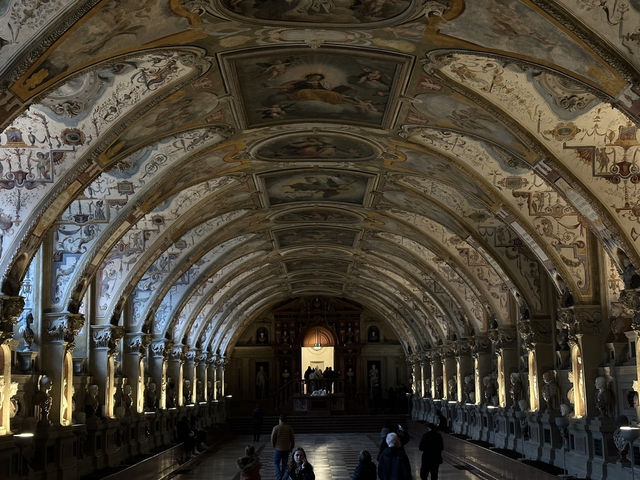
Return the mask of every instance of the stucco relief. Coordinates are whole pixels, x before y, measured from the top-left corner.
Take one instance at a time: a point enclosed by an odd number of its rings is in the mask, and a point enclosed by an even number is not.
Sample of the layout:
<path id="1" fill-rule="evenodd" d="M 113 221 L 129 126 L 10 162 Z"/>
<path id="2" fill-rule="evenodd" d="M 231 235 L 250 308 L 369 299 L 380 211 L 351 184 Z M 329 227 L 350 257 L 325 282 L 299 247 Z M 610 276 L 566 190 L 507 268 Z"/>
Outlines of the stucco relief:
<path id="1" fill-rule="evenodd" d="M 491 0 L 483 2 L 465 2 L 464 12 L 453 20 L 439 25 L 441 32 L 487 48 L 500 50 L 539 60 L 549 64 L 555 64 L 558 58 L 562 58 L 563 65 L 580 75 L 597 83 L 605 79 L 612 81 L 615 77 L 608 66 L 594 56 L 589 55 L 575 39 L 552 23 L 539 12 L 517 0 Z"/>
<path id="2" fill-rule="evenodd" d="M 161 303 L 155 316 L 157 324 L 162 329 L 169 319 L 165 315 L 174 309 L 174 304 L 187 289 L 191 287 L 193 282 L 199 275 L 203 271 L 230 248 L 250 238 L 250 234 L 233 238 L 202 254 L 201 250 L 203 242 L 217 232 L 221 232 L 224 226 L 245 215 L 247 210 L 237 210 L 209 220 L 193 229 L 184 235 L 161 255 L 153 264 L 153 279 L 152 284 L 148 285 L 146 306 L 141 309 L 139 304 L 140 296 L 136 294 L 134 302 L 140 315 L 136 315 L 138 321 L 145 320 L 148 315 L 148 310 L 151 306 L 149 300 L 153 298 L 155 302 L 159 296 L 163 295 Z M 192 267 L 185 269 L 183 263 L 186 258 L 194 262 Z M 167 289 L 166 280 L 172 280 L 171 286 L 168 293 L 162 291 Z M 145 276 L 149 278 L 148 272 Z"/>
<path id="3" fill-rule="evenodd" d="M 100 176 L 86 188 L 82 195 L 71 203 L 57 221 L 56 240 L 54 250 L 53 269 L 56 280 L 52 292 L 52 297 L 55 304 L 61 304 L 68 296 L 68 289 L 74 287 L 72 278 L 80 275 L 86 264 L 93 255 L 86 255 L 84 263 L 78 264 L 78 258 L 87 253 L 95 253 L 96 248 L 101 249 L 109 235 L 108 230 L 115 230 L 131 212 L 127 205 L 132 205 L 150 189 L 157 188 L 155 181 L 181 161 L 190 151 L 221 140 L 220 135 L 213 131 L 202 130 L 187 132 L 167 139 L 152 148 L 142 150 L 128 157 Z M 137 240 L 139 244 L 143 241 L 139 234 Z M 160 216 L 153 222 L 158 226 Z"/>
<path id="4" fill-rule="evenodd" d="M 143 101 L 159 89 L 176 82 L 193 70 L 180 62 L 180 53 L 167 51 L 150 54 L 129 61 L 135 68 L 123 68 L 123 73 L 112 79 L 110 88 L 106 89 L 101 97 L 95 100 L 90 115 L 73 119 L 60 119 L 47 108 L 35 105 L 15 120 L 12 124 L 0 137 L 0 164 L 3 174 L 0 204 L 10 208 L 11 213 L 0 209 L 0 216 L 6 219 L 2 232 L 0 249 L 6 252 L 18 233 L 17 225 L 30 226 L 22 220 L 37 215 L 37 206 L 48 203 L 41 200 L 63 186 L 64 178 L 93 146 L 97 139 L 112 125 L 121 119 L 134 108 L 137 102 Z M 171 65 L 153 87 L 134 80 L 140 72 L 156 70 L 164 65 Z"/>
<path id="5" fill-rule="evenodd" d="M 637 128 L 624 113 L 610 105 L 602 105 L 583 111 L 568 123 L 557 115 L 549 105 L 548 99 L 544 98 L 521 69 L 503 69 L 500 82 L 502 87 L 488 92 L 478 87 L 477 81 L 458 80 L 485 98 L 499 105 L 526 129 L 537 134 L 541 140 L 554 154 L 588 189 L 588 195 L 595 195 L 596 200 L 574 190 L 568 181 L 557 181 L 573 205 L 591 225 L 611 252 L 616 245 L 616 240 L 607 231 L 608 229 L 593 208 L 604 208 L 618 223 L 638 251 L 638 239 L 640 235 L 639 217 L 636 213 L 640 210 L 636 199 L 640 197 L 640 192 L 634 169 L 633 156 L 640 147 L 636 136 Z M 457 54 L 450 57 L 456 59 L 456 64 L 477 63 L 478 57 Z M 447 66 L 442 71 L 456 80 Z M 485 60 L 495 65 L 495 58 Z M 487 82 L 492 74 L 488 72 Z"/>
<path id="6" fill-rule="evenodd" d="M 594 31 L 614 44 L 621 55 L 628 59 L 636 68 L 640 68 L 640 4 L 635 0 L 560 0 L 559 3 L 563 5 Z"/>
<path id="7" fill-rule="evenodd" d="M 567 278 L 575 279 L 576 290 L 587 296 L 591 294 L 593 286 L 590 279 L 587 233 L 581 216 L 559 193 L 548 186 L 545 180 L 531 170 L 522 167 L 520 161 L 514 167 L 484 149 L 484 143 L 459 133 L 426 128 L 406 129 L 408 139 L 429 147 L 435 148 L 469 166 L 489 181 L 495 192 L 500 192 L 501 200 L 520 213 L 522 221 L 536 234 L 535 239 L 529 236 L 529 246 L 544 265 L 546 259 L 540 256 L 540 246 L 548 257 L 563 258 L 561 264 Z"/>

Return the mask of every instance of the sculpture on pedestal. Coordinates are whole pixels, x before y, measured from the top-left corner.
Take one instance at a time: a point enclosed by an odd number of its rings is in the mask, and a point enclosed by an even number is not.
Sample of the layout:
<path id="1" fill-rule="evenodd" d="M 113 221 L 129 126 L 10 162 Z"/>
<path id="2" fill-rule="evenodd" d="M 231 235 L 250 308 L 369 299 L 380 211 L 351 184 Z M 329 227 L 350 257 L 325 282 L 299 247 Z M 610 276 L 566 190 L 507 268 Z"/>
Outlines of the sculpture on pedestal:
<path id="1" fill-rule="evenodd" d="M 148 385 L 145 391 L 145 411 L 156 411 L 158 407 L 158 402 L 156 390 L 156 386 L 155 382 L 151 381 Z"/>
<path id="2" fill-rule="evenodd" d="M 510 375 L 510 396 L 512 403 L 513 408 L 519 407 L 523 412 L 526 408 L 526 401 L 524 401 L 524 388 L 522 380 L 520 374 L 517 372 L 512 372 Z"/>
<path id="3" fill-rule="evenodd" d="M 448 391 L 447 392 L 448 400 L 452 400 L 453 401 L 457 400 L 457 385 L 456 378 L 452 377 L 448 379 L 447 384 Z"/>
<path id="4" fill-rule="evenodd" d="M 100 404 L 98 396 L 99 394 L 99 386 L 96 384 L 92 384 L 88 386 L 87 393 L 85 397 L 85 401 L 84 410 L 88 419 L 95 416 L 100 416 Z"/>
<path id="5" fill-rule="evenodd" d="M 465 375 L 464 379 L 463 390 L 463 394 L 464 398 L 462 400 L 467 403 L 475 403 L 475 395 L 474 374 Z"/>
<path id="6" fill-rule="evenodd" d="M 543 373 L 543 380 L 544 384 L 542 388 L 542 396 L 546 406 L 546 411 L 557 409 L 558 401 L 559 390 L 558 385 L 556 381 L 556 375 L 554 371 L 550 370 Z"/>
<path id="7" fill-rule="evenodd" d="M 38 389 L 34 396 L 34 404 L 38 406 L 40 414 L 39 425 L 50 425 L 49 414 L 52 404 L 52 398 L 50 393 L 53 386 L 51 379 L 45 375 L 40 375 L 38 383 Z"/>
<path id="8" fill-rule="evenodd" d="M 596 396 L 596 408 L 600 416 L 607 417 L 611 416 L 613 408 L 613 396 L 607 378 L 603 376 L 599 376 L 595 378 Z"/>
<path id="9" fill-rule="evenodd" d="M 487 375 L 488 376 L 483 377 L 483 383 L 484 401 L 486 405 L 497 406 L 498 404 L 498 393 L 495 381 L 491 376 Z"/>

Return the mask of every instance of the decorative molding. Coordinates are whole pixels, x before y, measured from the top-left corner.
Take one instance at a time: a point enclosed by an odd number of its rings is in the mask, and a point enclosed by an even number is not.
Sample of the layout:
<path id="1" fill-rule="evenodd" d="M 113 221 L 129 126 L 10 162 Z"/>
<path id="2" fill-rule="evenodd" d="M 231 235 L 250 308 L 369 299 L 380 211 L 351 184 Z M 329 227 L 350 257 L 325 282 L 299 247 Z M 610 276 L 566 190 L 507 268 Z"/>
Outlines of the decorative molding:
<path id="1" fill-rule="evenodd" d="M 137 354 L 142 356 L 146 355 L 147 348 L 151 343 L 151 335 L 146 333 L 138 332 L 136 333 L 127 333 L 125 336 L 124 348 L 124 352 L 128 354 Z"/>
<path id="2" fill-rule="evenodd" d="M 488 331 L 488 336 L 490 340 L 494 347 L 494 350 L 498 353 L 502 353 L 503 350 L 507 349 L 511 349 L 516 347 L 516 332 L 515 328 L 511 327 L 506 328 L 504 327 L 499 327 Z"/>
<path id="3" fill-rule="evenodd" d="M 529 351 L 534 349 L 537 343 L 550 344 L 552 343 L 552 334 L 551 319 L 539 320 L 525 319 L 518 321 L 518 332 L 522 342 L 522 346 Z"/>
<path id="4" fill-rule="evenodd" d="M 91 328 L 91 349 L 108 349 L 108 356 L 112 356 L 116 354 L 118 346 L 118 341 L 123 337 L 125 332 L 124 327 L 120 326 L 106 325 L 93 325 Z"/>
<path id="5" fill-rule="evenodd" d="M 473 339 L 473 343 L 471 346 L 471 353 L 474 359 L 476 359 L 482 354 L 489 354 L 491 351 L 491 341 L 487 336 L 483 335 L 476 335 Z"/>
<path id="6" fill-rule="evenodd" d="M 66 343 L 65 348 L 72 351 L 75 346 L 75 337 L 84 324 L 85 320 L 84 315 L 78 313 L 61 312 L 57 313 L 48 313 L 44 315 L 45 339 L 52 343 L 57 343 L 61 342 Z"/>
<path id="7" fill-rule="evenodd" d="M 173 341 L 165 339 L 160 340 L 152 340 L 150 347 L 150 356 L 156 358 L 168 358 L 172 350 L 173 346 Z"/>
<path id="8" fill-rule="evenodd" d="M 3 344 L 13 337 L 13 328 L 22 312 L 24 308 L 25 299 L 20 296 L 14 296 L 0 295 L 0 344 Z"/>
<path id="9" fill-rule="evenodd" d="M 572 307 L 558 308 L 558 315 L 557 324 L 563 329 L 567 330 L 568 342 L 571 346 L 577 345 L 581 336 L 587 334 L 591 334 L 596 335 L 600 334 L 600 329 L 602 314 L 600 305 L 577 305 Z"/>

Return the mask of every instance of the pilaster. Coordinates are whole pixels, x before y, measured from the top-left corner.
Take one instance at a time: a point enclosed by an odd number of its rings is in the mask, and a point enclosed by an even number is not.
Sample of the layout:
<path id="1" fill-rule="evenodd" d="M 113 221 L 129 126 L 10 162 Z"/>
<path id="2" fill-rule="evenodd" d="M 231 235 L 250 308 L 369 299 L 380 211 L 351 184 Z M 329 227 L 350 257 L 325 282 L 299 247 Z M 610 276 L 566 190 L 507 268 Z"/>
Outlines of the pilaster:
<path id="1" fill-rule="evenodd" d="M 527 402 L 530 410 L 535 412 L 540 410 L 540 400 L 542 397 L 542 376 L 543 372 L 552 368 L 554 364 L 554 348 L 552 338 L 552 324 L 550 318 L 537 319 L 521 318 L 518 324 L 518 330 L 521 340 L 521 344 L 523 348 L 527 353 L 528 373 L 528 387 Z"/>
<path id="2" fill-rule="evenodd" d="M 128 378 L 128 383 L 132 389 L 132 412 L 125 412 L 127 415 L 135 413 L 143 413 L 144 409 L 145 377 L 143 360 L 147 353 L 147 350 L 151 342 L 151 338 L 150 334 L 139 332 L 125 334 L 123 349 L 123 362 L 122 366 L 124 375 Z"/>
<path id="3" fill-rule="evenodd" d="M 46 313 L 43 319 L 42 330 L 42 343 L 40 355 L 41 371 L 49 377 L 52 386 L 51 391 L 52 403 L 48 419 L 55 425 L 71 425 L 72 419 L 72 410 L 73 370 L 71 354 L 75 345 L 75 337 L 84 324 L 84 318 L 83 314 L 64 312 Z"/>
<path id="4" fill-rule="evenodd" d="M 509 376 L 512 371 L 517 371 L 518 365 L 516 343 L 516 330 L 512 327 L 502 327 L 488 331 L 489 337 L 493 345 L 493 349 L 497 360 L 497 372 L 498 396 L 499 406 L 503 408 L 507 408 L 511 402 L 508 394 L 510 386 Z"/>
<path id="5" fill-rule="evenodd" d="M 114 373 L 115 375 L 114 359 L 118 352 L 119 342 L 124 334 L 124 327 L 109 325 L 91 325 L 90 360 L 89 365 L 91 374 L 95 383 L 99 388 L 99 392 L 98 396 L 102 410 L 102 414 L 107 417 L 111 418 L 115 418 L 114 405 L 115 382 Z"/>
<path id="6" fill-rule="evenodd" d="M 159 393 L 158 402 L 158 408 L 164 411 L 167 407 L 167 382 L 168 360 L 173 347 L 173 342 L 166 339 L 156 339 L 151 342 L 150 348 L 149 365 L 150 375 L 157 388 Z"/>

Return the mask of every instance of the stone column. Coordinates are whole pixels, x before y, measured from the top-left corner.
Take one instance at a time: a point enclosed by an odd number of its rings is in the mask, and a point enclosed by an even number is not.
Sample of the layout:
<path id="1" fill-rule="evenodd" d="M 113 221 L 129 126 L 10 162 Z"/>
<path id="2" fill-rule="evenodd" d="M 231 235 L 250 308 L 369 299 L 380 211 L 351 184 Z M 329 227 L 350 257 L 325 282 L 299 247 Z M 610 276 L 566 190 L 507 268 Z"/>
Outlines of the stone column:
<path id="1" fill-rule="evenodd" d="M 595 379 L 599 366 L 603 360 L 604 348 L 600 333 L 600 326 L 602 318 L 602 308 L 598 305 L 576 305 L 558 310 L 558 326 L 566 331 L 571 353 L 572 374 L 569 380 L 573 383 L 574 417 L 579 418 L 587 416 L 596 416 L 597 412 L 595 408 Z"/>
<path id="2" fill-rule="evenodd" d="M 484 403 L 483 378 L 491 373 L 491 343 L 488 337 L 480 335 L 475 337 L 471 349 L 471 354 L 473 358 L 474 380 L 474 398 L 476 405 L 480 405 Z"/>
<path id="3" fill-rule="evenodd" d="M 548 370 L 553 369 L 555 352 L 552 340 L 552 333 L 551 318 L 531 319 L 527 315 L 523 315 L 518 324 L 518 329 L 523 349 L 527 352 L 528 370 L 528 390 L 525 397 L 530 411 L 535 412 L 539 411 L 543 385 L 542 374 Z M 514 404 L 514 409 L 518 406 Z"/>
<path id="4" fill-rule="evenodd" d="M 89 370 L 95 384 L 98 385 L 99 391 L 98 395 L 103 415 L 110 418 L 115 418 L 114 405 L 115 384 L 114 375 L 114 359 L 117 353 L 119 341 L 124 335 L 124 327 L 120 326 L 106 325 L 91 325 L 91 334 Z"/>
<path id="5" fill-rule="evenodd" d="M 443 393 L 442 360 L 438 351 L 434 349 L 427 353 L 430 361 L 431 371 L 431 383 L 432 399 L 443 399 Z"/>
<path id="6" fill-rule="evenodd" d="M 211 389 L 208 393 L 210 399 L 216 401 L 218 400 L 217 389 L 216 385 L 217 377 L 217 364 L 216 366 L 217 356 L 211 352 L 208 357 L 207 364 L 207 377 L 211 383 Z"/>
<path id="7" fill-rule="evenodd" d="M 169 340 L 163 339 L 157 339 L 152 341 L 150 346 L 149 369 L 150 375 L 153 381 L 156 385 L 156 390 L 158 393 L 158 408 L 164 411 L 167 407 L 167 379 L 168 357 L 174 344 Z"/>
<path id="8" fill-rule="evenodd" d="M 184 372 L 183 375 L 185 384 L 183 389 L 184 399 L 184 404 L 194 404 L 196 401 L 196 370 L 201 350 L 196 348 L 188 350 L 185 356 Z"/>
<path id="9" fill-rule="evenodd" d="M 230 360 L 224 356 L 220 356 L 218 371 L 218 377 L 220 381 L 220 398 L 224 398 L 226 394 L 225 391 L 225 369 L 229 366 Z"/>
<path id="10" fill-rule="evenodd" d="M 460 402 L 466 403 L 470 401 L 465 388 L 465 377 L 472 373 L 473 364 L 472 366 L 471 347 L 472 339 L 463 338 L 457 341 L 453 345 L 453 350 L 455 358 L 457 382 L 456 386 L 457 390 L 456 395 L 456 399 Z"/>
<path id="11" fill-rule="evenodd" d="M 206 352 L 201 352 L 198 358 L 198 362 L 196 374 L 196 391 L 195 402 L 206 402 L 208 399 L 208 366 L 211 353 L 204 351 Z"/>
<path id="12" fill-rule="evenodd" d="M 456 398 L 457 390 L 454 384 L 452 389 L 450 380 L 455 379 L 456 373 L 456 365 L 454 356 L 453 345 L 451 342 L 450 344 L 444 345 L 440 348 L 441 352 L 443 385 L 443 399 L 448 400 L 457 400 Z"/>
<path id="13" fill-rule="evenodd" d="M 168 406 L 177 407 L 184 405 L 183 382 L 183 368 L 187 347 L 182 345 L 174 345 L 172 349 L 168 365 L 168 375 L 171 379 L 173 385 L 173 389 L 169 388 L 169 394 L 175 398 L 168 401 Z"/>
<path id="14" fill-rule="evenodd" d="M 49 413 L 49 421 L 56 425 L 72 425 L 72 409 L 73 371 L 71 354 L 73 350 L 75 337 L 84 323 L 84 316 L 81 314 L 65 312 L 56 313 L 45 313 L 42 326 L 42 342 L 40 354 L 40 364 L 42 373 L 47 375 L 52 383 L 51 393 L 52 403 Z"/>
<path id="15" fill-rule="evenodd" d="M 24 298 L 19 296 L 12 296 L 0 295 L 0 436 L 11 434 L 10 425 L 11 396 L 15 393 L 12 390 L 11 367 L 11 357 L 9 344 L 13 337 L 13 328 L 24 307 Z"/>
<path id="16" fill-rule="evenodd" d="M 144 371 L 144 358 L 147 353 L 147 349 L 151 342 L 151 338 L 149 334 L 139 332 L 134 333 L 126 333 L 124 341 L 124 350 L 122 366 L 123 370 L 123 374 L 127 377 L 128 383 L 132 389 L 132 411 L 126 413 L 143 413 L 144 409 L 145 376 Z"/>
<path id="17" fill-rule="evenodd" d="M 497 361 L 497 372 L 498 394 L 499 406 L 503 408 L 507 408 L 511 402 L 509 394 L 510 384 L 509 375 L 514 371 L 518 371 L 518 363 L 516 346 L 516 329 L 511 327 L 493 329 L 489 331 L 489 337 L 492 342 Z"/>
<path id="18" fill-rule="evenodd" d="M 422 373 L 422 397 L 430 396 L 432 397 L 433 393 L 431 390 L 432 386 L 431 371 L 431 363 L 429 358 L 425 352 L 420 357 L 419 361 L 420 369 Z"/>

